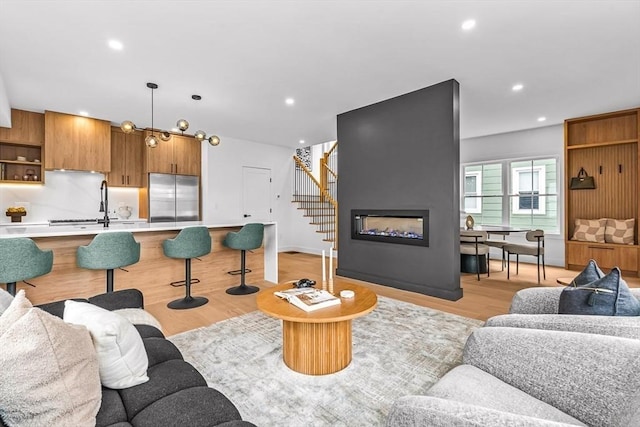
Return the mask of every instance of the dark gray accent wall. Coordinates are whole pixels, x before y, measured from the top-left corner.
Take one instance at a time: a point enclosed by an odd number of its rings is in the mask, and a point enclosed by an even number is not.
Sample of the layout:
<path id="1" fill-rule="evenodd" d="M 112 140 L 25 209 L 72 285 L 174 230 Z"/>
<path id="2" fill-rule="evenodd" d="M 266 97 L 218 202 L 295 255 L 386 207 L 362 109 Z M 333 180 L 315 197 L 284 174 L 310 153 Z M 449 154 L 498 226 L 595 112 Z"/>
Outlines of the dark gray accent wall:
<path id="1" fill-rule="evenodd" d="M 462 298 L 460 283 L 459 225 L 459 83 L 453 79 L 423 89 L 338 115 L 337 120 L 337 132 L 339 144 L 338 218 L 338 275 L 372 282 L 452 300 Z M 400 245 L 351 239 L 351 209 L 429 209 L 429 247 Z"/>

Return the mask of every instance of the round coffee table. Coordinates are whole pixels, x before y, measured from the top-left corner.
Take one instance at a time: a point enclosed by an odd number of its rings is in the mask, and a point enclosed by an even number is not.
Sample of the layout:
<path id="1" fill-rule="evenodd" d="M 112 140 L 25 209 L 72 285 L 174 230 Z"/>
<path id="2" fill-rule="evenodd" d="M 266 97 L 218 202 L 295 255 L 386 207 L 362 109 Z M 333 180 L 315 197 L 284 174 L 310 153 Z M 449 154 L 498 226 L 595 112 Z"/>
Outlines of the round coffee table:
<path id="1" fill-rule="evenodd" d="M 337 372 L 345 368 L 352 361 L 352 319 L 365 315 L 372 311 L 377 306 L 377 295 L 365 287 L 337 280 L 334 283 L 334 294 L 338 297 L 341 290 L 348 289 L 355 292 L 355 296 L 349 299 L 341 298 L 341 304 L 325 308 L 312 312 L 307 312 L 274 295 L 274 292 L 293 288 L 291 283 L 261 290 L 257 296 L 257 306 L 264 314 L 283 320 L 283 358 L 286 365 L 294 371 L 310 375 L 323 375 Z"/>

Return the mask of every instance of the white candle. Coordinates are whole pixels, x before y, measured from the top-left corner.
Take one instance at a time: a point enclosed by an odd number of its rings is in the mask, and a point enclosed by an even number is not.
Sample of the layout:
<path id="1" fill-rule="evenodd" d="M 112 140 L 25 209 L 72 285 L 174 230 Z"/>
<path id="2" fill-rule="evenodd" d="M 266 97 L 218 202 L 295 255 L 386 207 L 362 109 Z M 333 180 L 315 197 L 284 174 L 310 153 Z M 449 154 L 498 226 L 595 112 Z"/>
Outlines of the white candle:
<path id="1" fill-rule="evenodd" d="M 333 278 L 333 253 L 332 248 L 331 246 L 329 253 L 329 280 L 332 280 Z"/>
<path id="2" fill-rule="evenodd" d="M 325 256 L 325 250 L 322 250 L 322 281 L 325 282 L 326 280 L 326 275 Z"/>

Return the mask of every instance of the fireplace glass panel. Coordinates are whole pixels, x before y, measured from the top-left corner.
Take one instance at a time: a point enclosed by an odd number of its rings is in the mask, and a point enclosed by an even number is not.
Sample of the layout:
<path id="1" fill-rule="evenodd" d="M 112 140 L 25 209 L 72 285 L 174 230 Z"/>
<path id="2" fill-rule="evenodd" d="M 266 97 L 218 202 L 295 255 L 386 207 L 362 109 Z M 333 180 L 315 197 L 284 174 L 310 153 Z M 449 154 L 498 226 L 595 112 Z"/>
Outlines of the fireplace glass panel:
<path id="1" fill-rule="evenodd" d="M 352 213 L 352 238 L 362 240 L 371 240 L 392 243 L 397 243 L 413 245 L 428 246 L 428 211 L 416 210 L 418 211 L 381 211 L 377 210 L 373 211 L 354 211 Z"/>

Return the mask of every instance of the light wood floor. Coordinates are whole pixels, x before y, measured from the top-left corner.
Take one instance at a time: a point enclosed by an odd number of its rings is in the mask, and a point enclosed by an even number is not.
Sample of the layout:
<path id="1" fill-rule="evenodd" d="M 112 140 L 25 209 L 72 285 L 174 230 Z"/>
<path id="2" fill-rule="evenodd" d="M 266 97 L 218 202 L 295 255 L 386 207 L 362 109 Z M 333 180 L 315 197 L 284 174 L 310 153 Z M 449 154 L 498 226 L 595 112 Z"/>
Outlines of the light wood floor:
<path id="1" fill-rule="evenodd" d="M 474 274 L 461 274 L 461 281 L 464 297 L 457 301 L 450 301 L 360 281 L 352 281 L 368 287 L 377 294 L 467 317 L 483 320 L 495 315 L 507 313 L 512 297 L 518 290 L 538 285 L 535 265 L 520 262 L 519 276 L 515 276 L 515 263 L 512 263 L 511 279 L 507 281 L 507 271 L 501 271 L 499 261 L 491 261 L 491 276 L 482 275 L 479 282 Z M 184 293 L 184 289 L 166 286 L 166 292 L 154 294 L 152 302 L 147 300 L 146 309 L 159 319 L 163 326 L 166 335 L 172 335 L 256 310 L 255 294 L 244 296 L 232 296 L 225 293 L 225 289 L 239 281 L 239 276 L 221 275 L 218 271 L 208 276 L 206 268 L 201 268 L 197 276 L 203 281 L 192 286 L 192 295 L 209 297 L 209 303 L 199 308 L 186 310 L 171 310 L 166 307 L 167 302 Z M 307 277 L 318 281 L 321 276 L 321 260 L 319 256 L 297 253 L 279 253 L 279 276 L 281 283 Z M 560 277 L 574 277 L 578 272 L 547 266 L 546 271 L 546 279 L 539 286 L 557 286 L 556 279 Z M 247 283 L 255 284 L 264 289 L 275 285 L 263 280 L 260 270 L 247 275 Z M 629 285 L 635 287 L 640 286 L 640 278 L 624 277 Z"/>

